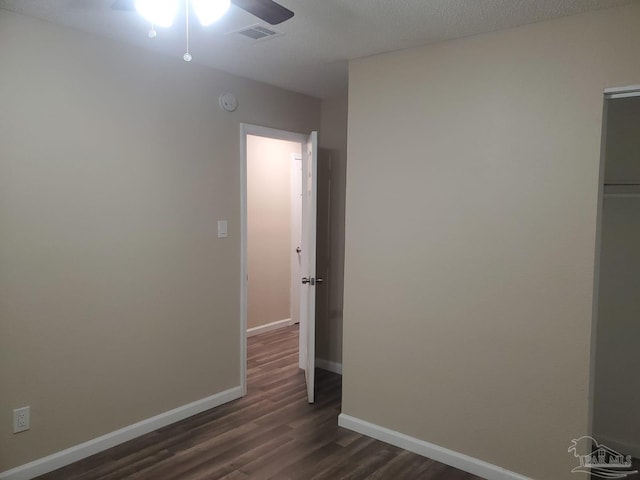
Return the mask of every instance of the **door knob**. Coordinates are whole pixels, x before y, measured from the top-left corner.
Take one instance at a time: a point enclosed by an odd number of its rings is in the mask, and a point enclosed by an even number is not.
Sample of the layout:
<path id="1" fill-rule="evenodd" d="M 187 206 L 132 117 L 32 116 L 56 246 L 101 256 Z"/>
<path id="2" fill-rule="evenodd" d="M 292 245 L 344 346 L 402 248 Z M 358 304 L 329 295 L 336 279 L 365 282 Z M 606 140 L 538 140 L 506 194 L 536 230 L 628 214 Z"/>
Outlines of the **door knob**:
<path id="1" fill-rule="evenodd" d="M 299 246 L 296 248 L 296 252 L 298 253 L 302 253 L 300 252 L 302 251 L 300 247 Z"/>
<path id="2" fill-rule="evenodd" d="M 323 278 L 317 277 L 316 279 L 316 283 L 319 284 L 323 283 L 324 279 L 323 281 Z"/>
<path id="3" fill-rule="evenodd" d="M 308 284 L 311 283 L 310 279 L 306 277 L 303 277 L 301 281 L 303 285 L 304 284 Z"/>

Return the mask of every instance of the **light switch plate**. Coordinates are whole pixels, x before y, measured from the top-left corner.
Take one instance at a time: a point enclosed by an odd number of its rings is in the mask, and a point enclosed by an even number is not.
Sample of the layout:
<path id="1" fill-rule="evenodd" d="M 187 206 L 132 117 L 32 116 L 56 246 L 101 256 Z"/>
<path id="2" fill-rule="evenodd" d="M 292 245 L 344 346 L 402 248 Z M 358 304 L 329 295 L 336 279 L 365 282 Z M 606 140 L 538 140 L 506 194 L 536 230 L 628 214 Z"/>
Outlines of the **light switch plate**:
<path id="1" fill-rule="evenodd" d="M 218 223 L 218 238 L 227 238 L 228 236 L 228 231 L 227 220 L 219 220 Z"/>

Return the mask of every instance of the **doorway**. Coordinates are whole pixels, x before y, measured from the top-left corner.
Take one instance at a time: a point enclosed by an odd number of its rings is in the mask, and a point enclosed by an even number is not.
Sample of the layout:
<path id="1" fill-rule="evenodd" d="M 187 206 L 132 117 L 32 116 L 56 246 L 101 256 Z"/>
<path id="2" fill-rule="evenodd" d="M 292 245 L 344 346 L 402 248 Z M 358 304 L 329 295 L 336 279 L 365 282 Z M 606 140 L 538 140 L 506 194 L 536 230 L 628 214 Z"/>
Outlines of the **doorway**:
<path id="1" fill-rule="evenodd" d="M 299 365 L 304 368 L 309 402 L 313 403 L 315 364 L 315 285 L 322 280 L 315 277 L 316 181 L 317 132 L 307 135 L 241 123 L 241 284 L 240 327 L 241 331 L 240 368 L 243 395 L 247 395 L 247 336 L 253 332 L 276 329 L 296 321 L 294 311 L 300 305 Z M 291 222 L 292 213 L 301 210 L 300 222 Z M 301 225 L 301 236 L 296 234 L 292 225 Z M 295 197 L 301 191 L 301 208 L 297 204 Z M 295 181 L 296 171 L 303 174 Z M 301 237 L 300 245 L 295 245 L 297 237 Z M 296 168 L 299 160 L 302 168 Z M 286 312 L 288 318 L 281 318 Z"/>
<path id="2" fill-rule="evenodd" d="M 595 327 L 593 332 L 591 417 L 593 436 L 597 442 L 633 458 L 633 470 L 640 466 L 640 383 L 634 374 L 640 359 L 640 137 L 640 87 L 629 87 L 624 89 L 612 89 L 606 92 L 603 116 L 603 140 L 599 206 L 599 226 L 594 297 Z"/>
<path id="3" fill-rule="evenodd" d="M 249 337 L 299 323 L 301 236 L 302 231 L 301 222 L 301 143 L 252 135 L 247 135 L 247 276 L 247 333 Z"/>

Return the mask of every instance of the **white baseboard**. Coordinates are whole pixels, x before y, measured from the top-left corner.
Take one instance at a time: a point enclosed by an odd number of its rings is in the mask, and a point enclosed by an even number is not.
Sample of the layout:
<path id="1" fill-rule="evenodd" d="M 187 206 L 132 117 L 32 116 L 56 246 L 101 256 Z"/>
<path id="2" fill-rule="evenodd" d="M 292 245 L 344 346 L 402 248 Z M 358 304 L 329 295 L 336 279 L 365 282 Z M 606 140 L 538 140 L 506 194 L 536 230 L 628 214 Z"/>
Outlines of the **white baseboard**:
<path id="1" fill-rule="evenodd" d="M 640 445 L 631 443 L 623 440 L 616 440 L 612 438 L 605 435 L 601 435 L 595 434 L 594 437 L 599 443 L 604 445 L 615 450 L 619 453 L 625 455 L 630 455 L 635 458 L 640 458 Z"/>
<path id="2" fill-rule="evenodd" d="M 289 326 L 293 324 L 290 318 L 288 318 L 263 325 L 247 329 L 247 337 L 250 337 L 275 330 Z"/>
<path id="3" fill-rule="evenodd" d="M 340 363 L 324 359 L 316 358 L 315 363 L 316 367 L 325 370 L 341 375 L 342 375 L 342 363 Z"/>
<path id="4" fill-rule="evenodd" d="M 345 428 L 393 445 L 483 478 L 493 480 L 531 480 L 529 478 L 497 466 L 452 450 L 447 449 L 427 442 L 345 414 L 340 414 L 338 418 L 338 425 Z"/>
<path id="5" fill-rule="evenodd" d="M 241 397 L 242 393 L 241 386 L 233 388 L 149 418 L 83 443 L 12 469 L 0 473 L 0 480 L 28 480 L 63 467 L 153 431 L 184 419 Z"/>

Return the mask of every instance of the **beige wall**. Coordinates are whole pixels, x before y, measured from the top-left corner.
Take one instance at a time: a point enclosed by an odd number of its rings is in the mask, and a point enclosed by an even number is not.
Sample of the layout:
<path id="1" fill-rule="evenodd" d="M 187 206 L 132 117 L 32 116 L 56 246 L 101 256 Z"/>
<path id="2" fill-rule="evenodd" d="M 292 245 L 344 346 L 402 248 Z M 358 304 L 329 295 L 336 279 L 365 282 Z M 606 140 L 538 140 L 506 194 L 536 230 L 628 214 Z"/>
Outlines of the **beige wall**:
<path id="1" fill-rule="evenodd" d="M 301 154 L 301 144 L 297 143 L 249 135 L 247 139 L 247 197 L 248 277 L 247 326 L 251 328 L 290 318 L 291 256 L 291 229 L 291 190 L 292 154 Z"/>
<path id="2" fill-rule="evenodd" d="M 603 97 L 604 87 L 640 84 L 640 4 L 631 5 L 351 62 L 350 69 L 345 272 L 343 412 L 540 480 L 581 478 L 569 471 L 577 464 L 567 449 L 571 438 L 587 434 L 594 263 Z"/>
<path id="3" fill-rule="evenodd" d="M 640 363 L 640 330 L 638 321 L 640 317 L 640 298 L 638 291 L 640 276 L 640 196 L 630 197 L 605 196 L 603 206 L 601 256 L 600 264 L 594 405 L 594 432 L 597 440 L 624 453 L 640 457 L 640 383 L 634 378 L 637 367 Z M 640 98 L 616 99 L 608 102 L 606 159 L 605 176 L 607 183 L 626 182 L 640 183 Z"/>
<path id="4" fill-rule="evenodd" d="M 347 126 L 348 98 L 345 96 L 336 98 L 323 100 L 321 106 L 321 130 L 319 138 L 319 145 L 324 149 L 330 150 L 331 164 L 330 194 L 329 256 L 328 309 L 326 320 L 317 322 L 316 341 L 316 353 L 318 358 L 342 364 L 342 330 L 343 308 L 344 274 L 344 228 L 347 150 Z"/>
<path id="5" fill-rule="evenodd" d="M 0 10 L 0 417 L 0 472 L 239 384 L 240 191 L 239 122 L 245 122 L 304 133 L 319 128 L 320 101 L 183 62 L 180 58 L 160 55 Z M 32 427 L 27 433 L 11 435 L 11 409 L 30 404 Z M 232 114 L 222 112 L 216 102 L 220 92 L 233 91 L 239 98 L 239 109 Z M 229 239 L 217 239 L 216 220 L 229 220 Z"/>

